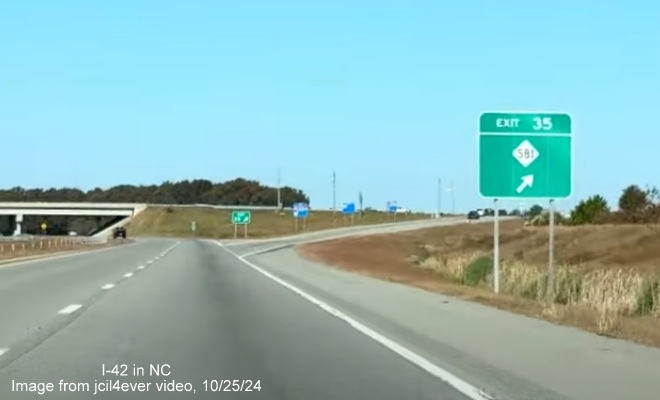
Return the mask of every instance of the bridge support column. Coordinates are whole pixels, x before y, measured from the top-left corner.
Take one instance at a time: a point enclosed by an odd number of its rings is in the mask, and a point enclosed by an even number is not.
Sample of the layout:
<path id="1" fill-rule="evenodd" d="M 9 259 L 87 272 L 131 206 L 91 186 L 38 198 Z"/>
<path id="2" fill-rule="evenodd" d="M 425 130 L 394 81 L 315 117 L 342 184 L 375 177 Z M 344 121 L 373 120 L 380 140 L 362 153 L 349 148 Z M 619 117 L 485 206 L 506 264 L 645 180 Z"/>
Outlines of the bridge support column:
<path id="1" fill-rule="evenodd" d="M 23 214 L 17 214 L 15 217 L 15 227 L 14 236 L 17 236 L 22 234 L 22 228 L 23 218 Z"/>

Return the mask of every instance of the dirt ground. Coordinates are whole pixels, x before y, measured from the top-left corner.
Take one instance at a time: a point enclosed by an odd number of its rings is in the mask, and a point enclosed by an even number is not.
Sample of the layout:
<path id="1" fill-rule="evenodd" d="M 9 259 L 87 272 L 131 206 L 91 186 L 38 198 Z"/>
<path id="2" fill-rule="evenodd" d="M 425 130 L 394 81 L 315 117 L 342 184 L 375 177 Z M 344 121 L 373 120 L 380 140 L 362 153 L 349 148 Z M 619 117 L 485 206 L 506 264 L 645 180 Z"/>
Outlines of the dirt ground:
<path id="1" fill-rule="evenodd" d="M 440 254 L 447 255 L 473 254 L 477 252 L 491 252 L 493 243 L 493 225 L 489 223 L 480 223 L 428 229 L 394 234 L 348 238 L 299 246 L 298 252 L 307 258 L 348 270 L 451 295 L 539 318 L 546 319 L 600 333 L 599 316 L 589 309 L 551 304 L 510 294 L 495 295 L 489 288 L 464 286 L 429 270 L 415 266 L 411 259 L 419 254 L 421 248 L 430 247 Z M 654 225 L 557 227 L 555 239 L 557 264 L 571 264 L 586 272 L 597 270 L 620 270 L 649 275 L 660 274 L 660 226 Z M 500 227 L 500 250 L 502 259 L 520 261 L 522 265 L 546 266 L 548 261 L 548 227 L 525 227 L 521 220 L 501 222 Z M 660 318 L 652 316 L 620 316 L 616 328 L 610 335 L 660 347 Z"/>

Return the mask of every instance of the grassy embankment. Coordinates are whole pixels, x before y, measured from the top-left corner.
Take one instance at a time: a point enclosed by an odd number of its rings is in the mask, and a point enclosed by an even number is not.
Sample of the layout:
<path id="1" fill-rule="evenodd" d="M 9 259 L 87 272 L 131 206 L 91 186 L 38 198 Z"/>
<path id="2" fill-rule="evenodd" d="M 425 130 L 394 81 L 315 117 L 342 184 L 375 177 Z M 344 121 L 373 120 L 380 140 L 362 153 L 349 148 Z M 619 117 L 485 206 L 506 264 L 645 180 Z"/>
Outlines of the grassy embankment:
<path id="1" fill-rule="evenodd" d="M 147 209 L 138 215 L 127 227 L 129 236 L 156 236 L 179 237 L 193 237 L 192 222 L 196 225 L 195 235 L 199 237 L 216 238 L 234 238 L 234 226 L 231 222 L 231 210 L 224 210 L 209 208 L 175 208 L 155 207 Z M 279 213 L 273 211 L 257 210 L 251 212 L 251 222 L 248 227 L 248 238 L 265 238 L 290 235 L 307 231 L 315 231 L 337 227 L 356 225 L 367 225 L 394 222 L 393 215 L 380 212 L 366 212 L 362 217 L 355 215 L 352 222 L 350 217 L 345 217 L 339 212 L 333 217 L 333 212 L 323 211 L 310 211 L 309 216 L 305 222 L 298 220 L 298 228 L 296 232 L 296 222 L 293 217 L 291 211 Z M 400 214 L 396 216 L 396 221 L 409 221 L 429 218 L 429 214 Z M 238 226 L 238 238 L 244 237 L 243 227 Z"/>
<path id="2" fill-rule="evenodd" d="M 387 279 L 442 292 L 524 314 L 586 329 L 602 335 L 625 338 L 660 347 L 660 229 L 659 225 L 627 225 L 556 227 L 556 276 L 553 297 L 549 294 L 547 282 L 548 244 L 548 227 L 522 227 L 522 221 L 508 221 L 501 224 L 500 250 L 501 254 L 501 295 L 492 293 L 492 224 L 461 225 L 388 235 L 306 245 L 301 251 L 311 257 L 343 267 Z M 373 247 L 373 252 L 364 251 Z"/>

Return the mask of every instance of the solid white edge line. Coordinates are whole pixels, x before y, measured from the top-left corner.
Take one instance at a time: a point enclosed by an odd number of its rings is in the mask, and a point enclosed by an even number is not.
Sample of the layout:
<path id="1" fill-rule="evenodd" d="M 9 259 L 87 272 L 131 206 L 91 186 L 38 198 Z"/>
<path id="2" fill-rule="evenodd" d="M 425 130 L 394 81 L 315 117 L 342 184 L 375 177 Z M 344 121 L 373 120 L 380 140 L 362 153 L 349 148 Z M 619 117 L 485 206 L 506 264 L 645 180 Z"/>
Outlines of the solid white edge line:
<path id="1" fill-rule="evenodd" d="M 115 285 L 111 283 L 110 283 L 108 284 L 107 284 L 101 287 L 101 289 L 105 290 L 109 290 L 115 287 Z"/>
<path id="2" fill-rule="evenodd" d="M 7 348 L 0 348 L 0 356 L 1 356 L 10 350 Z"/>
<path id="3" fill-rule="evenodd" d="M 492 396 L 462 380 L 448 371 L 441 368 L 425 358 L 375 331 L 370 328 L 329 305 L 256 265 L 229 249 L 219 242 L 214 242 L 219 246 L 245 264 L 265 276 L 302 297 L 317 306 L 331 315 L 347 323 L 355 329 L 380 344 L 439 379 L 443 381 L 464 395 L 473 400 L 493 400 Z"/>
<path id="4" fill-rule="evenodd" d="M 256 250 L 242 255 L 239 257 L 248 257 L 259 254 L 277 250 L 295 246 L 297 244 L 295 243 L 289 243 L 287 244 L 279 245 L 271 247 L 264 249 Z"/>
<path id="5" fill-rule="evenodd" d="M 74 312 L 83 306 L 79 304 L 71 304 L 66 307 L 62 309 L 57 313 L 61 314 L 65 314 L 64 315 L 73 313 Z"/>
<path id="6" fill-rule="evenodd" d="M 126 273 L 122 276 L 125 278 L 129 278 L 133 276 L 133 273 L 131 272 L 127 272 L 129 273 Z"/>

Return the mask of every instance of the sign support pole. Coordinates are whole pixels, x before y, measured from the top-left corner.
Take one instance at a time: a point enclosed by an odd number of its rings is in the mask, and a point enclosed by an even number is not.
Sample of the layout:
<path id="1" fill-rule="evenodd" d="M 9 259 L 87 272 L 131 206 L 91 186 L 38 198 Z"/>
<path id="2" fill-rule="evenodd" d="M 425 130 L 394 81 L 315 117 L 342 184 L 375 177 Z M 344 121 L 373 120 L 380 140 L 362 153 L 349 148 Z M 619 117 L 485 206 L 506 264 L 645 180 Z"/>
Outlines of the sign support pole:
<path id="1" fill-rule="evenodd" d="M 552 301 L 554 300 L 555 285 L 554 256 L 554 245 L 555 223 L 555 210 L 554 199 L 549 199 L 549 248 L 548 271 L 548 292 L 549 300 Z"/>
<path id="2" fill-rule="evenodd" d="M 237 224 L 234 224 L 234 239 L 237 239 L 237 233 L 238 227 L 237 229 Z"/>
<path id="3" fill-rule="evenodd" d="M 500 284 L 499 280 L 500 276 L 500 267 L 499 263 L 500 259 L 499 252 L 499 210 L 498 199 L 494 199 L 494 237 L 493 260 L 493 267 L 494 289 L 495 293 L 500 293 Z"/>
<path id="4" fill-rule="evenodd" d="M 244 238 L 247 239 L 248 237 L 248 224 L 245 224 L 244 227 Z"/>

